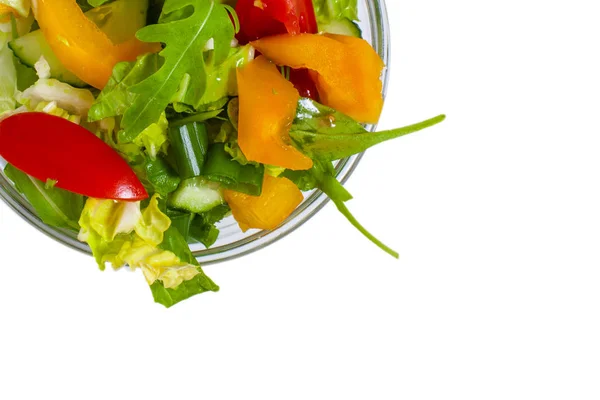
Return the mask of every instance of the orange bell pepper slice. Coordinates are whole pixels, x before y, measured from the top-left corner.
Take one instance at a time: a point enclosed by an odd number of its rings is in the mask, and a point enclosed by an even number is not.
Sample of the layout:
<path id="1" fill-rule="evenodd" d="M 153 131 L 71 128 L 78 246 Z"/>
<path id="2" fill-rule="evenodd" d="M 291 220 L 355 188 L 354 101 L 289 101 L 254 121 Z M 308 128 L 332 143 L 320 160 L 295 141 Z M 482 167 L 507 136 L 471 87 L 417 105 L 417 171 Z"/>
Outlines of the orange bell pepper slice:
<path id="1" fill-rule="evenodd" d="M 250 229 L 274 229 L 282 223 L 298 206 L 304 199 L 302 193 L 294 183 L 286 178 L 276 178 L 267 174 L 264 178 L 262 192 L 260 196 L 253 196 L 229 190 L 224 190 L 224 197 L 229 206 L 236 221 L 244 232 Z"/>
<path id="2" fill-rule="evenodd" d="M 276 66 L 261 56 L 237 70 L 237 76 L 239 99 L 238 142 L 241 150 L 248 160 L 294 170 L 306 170 L 312 168 L 313 161 L 290 144 L 289 130 L 295 117 L 299 95 L 293 85 L 282 76 Z"/>
<path id="3" fill-rule="evenodd" d="M 34 13 L 37 21 L 45 37 L 53 51 L 64 66 L 85 82 L 99 89 L 103 88 L 110 78 L 114 65 L 121 61 L 135 60 L 137 56 L 147 53 L 149 49 L 157 51 L 160 46 L 155 45 L 151 47 L 146 43 L 135 40 L 116 47 L 109 38 L 90 20 L 86 16 L 74 0 L 38 0 L 34 5 Z"/>
<path id="4" fill-rule="evenodd" d="M 285 34 L 263 38 L 251 43 L 256 49 L 269 59 L 279 65 L 285 65 L 296 69 L 301 68 L 307 68 L 318 73 L 316 82 L 321 101 L 326 105 L 335 109 L 351 117 L 360 122 L 369 123 L 375 123 L 379 121 L 383 105 L 381 74 L 385 65 L 377 53 L 365 40 L 348 36 L 329 34 L 311 34 L 289 35 Z"/>

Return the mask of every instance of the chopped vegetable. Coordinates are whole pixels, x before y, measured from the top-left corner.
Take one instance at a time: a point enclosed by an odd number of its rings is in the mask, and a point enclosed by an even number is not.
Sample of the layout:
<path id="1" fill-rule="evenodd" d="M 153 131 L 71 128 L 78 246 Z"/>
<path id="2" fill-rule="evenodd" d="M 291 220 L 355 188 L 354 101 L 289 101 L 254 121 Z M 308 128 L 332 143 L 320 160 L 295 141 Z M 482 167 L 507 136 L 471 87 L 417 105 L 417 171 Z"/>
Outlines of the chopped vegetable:
<path id="1" fill-rule="evenodd" d="M 119 61 L 134 60 L 137 56 L 158 50 L 156 45 L 140 43 L 134 37 L 129 41 L 117 46 L 91 20 L 87 18 L 74 0 L 35 0 L 33 9 L 36 19 L 50 46 L 63 65 L 85 82 L 97 88 L 103 88 L 109 79 L 113 68 Z"/>
<path id="2" fill-rule="evenodd" d="M 208 41 L 212 38 L 214 45 L 213 62 L 216 66 L 226 59 L 234 32 L 228 13 L 225 7 L 214 0 L 199 1 L 189 0 L 172 0 L 166 2 L 163 11 L 163 16 L 181 15 L 182 10 L 188 7 L 193 8 L 193 12 L 183 18 L 145 27 L 136 34 L 139 39 L 148 42 L 160 41 L 166 45 L 165 49 L 159 53 L 164 58 L 164 62 L 158 71 L 129 89 L 131 92 L 139 95 L 124 114 L 122 125 L 125 131 L 120 137 L 125 142 L 132 141 L 150 124 L 157 121 L 160 115 L 169 104 L 186 74 L 194 77 L 187 89 L 193 99 L 201 99 L 206 89 L 206 72 L 204 60 L 201 54 Z M 189 103 L 195 104 L 196 100 Z"/>
<path id="3" fill-rule="evenodd" d="M 241 150 L 248 160 L 295 170 L 310 169 L 313 161 L 291 146 L 288 131 L 296 113 L 296 106 L 299 99 L 299 94 L 292 84 L 283 78 L 275 66 L 264 57 L 259 57 L 242 68 L 238 69 L 239 101 L 238 139 Z"/>
<path id="4" fill-rule="evenodd" d="M 324 35 L 301 34 L 296 36 L 288 35 L 279 35 L 261 39 L 251 43 L 255 48 L 278 65 L 285 65 L 294 68 L 307 68 L 318 73 L 317 86 L 322 103 L 348 115 L 359 122 L 370 123 L 378 122 L 383 104 L 381 74 L 384 67 L 383 62 L 373 48 L 367 42 L 362 39 L 339 35 L 328 34 Z"/>
<path id="5" fill-rule="evenodd" d="M 56 187 L 90 197 L 119 200 L 137 201 L 147 197 L 146 191 L 133 171 L 116 152 L 90 132 L 79 126 L 62 118 L 42 113 L 19 113 L 0 121 L 0 156 L 19 169 L 44 182 L 50 179 L 57 180 Z"/>
<path id="6" fill-rule="evenodd" d="M 219 183 L 225 188 L 255 196 L 261 195 L 264 172 L 264 166 L 261 164 L 257 165 L 249 164 L 243 165 L 233 159 L 226 150 L 224 144 L 220 143 L 216 143 L 211 146 L 208 152 L 203 174 L 208 180 Z"/>
<path id="7" fill-rule="evenodd" d="M 183 181 L 178 189 L 169 196 L 169 205 L 176 209 L 183 210 L 195 213 L 202 213 L 210 210 L 224 202 L 221 189 L 218 184 L 208 181 L 202 177 L 197 177 Z"/>
<path id="8" fill-rule="evenodd" d="M 310 33 L 316 33 L 318 30 L 313 7 L 311 0 L 262 0 L 258 1 L 252 0 L 237 0 L 236 8 L 241 28 L 237 38 L 243 43 L 269 36 L 287 32 L 291 34 Z"/>
<path id="9" fill-rule="evenodd" d="M 194 122 L 188 124 L 177 126 L 172 126 L 169 131 L 169 138 L 171 142 L 171 152 L 176 163 L 179 176 L 184 180 L 195 177 L 200 176 L 207 156 L 208 148 L 208 134 L 205 124 Z"/>
<path id="10" fill-rule="evenodd" d="M 231 208 L 233 215 L 243 232 L 249 229 L 274 229 L 282 223 L 297 207 L 304 199 L 302 193 L 294 183 L 286 178 L 276 178 L 265 174 L 261 196 L 253 196 L 242 193 L 229 190 L 224 190 L 224 198 Z"/>

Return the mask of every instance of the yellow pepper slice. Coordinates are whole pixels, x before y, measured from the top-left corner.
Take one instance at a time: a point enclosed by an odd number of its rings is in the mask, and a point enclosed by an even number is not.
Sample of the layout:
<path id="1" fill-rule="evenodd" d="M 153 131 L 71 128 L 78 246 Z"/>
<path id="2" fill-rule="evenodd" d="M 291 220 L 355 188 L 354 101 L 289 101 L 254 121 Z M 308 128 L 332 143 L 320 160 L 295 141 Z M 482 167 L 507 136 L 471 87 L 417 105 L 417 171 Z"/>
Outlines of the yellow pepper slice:
<path id="1" fill-rule="evenodd" d="M 134 60 L 139 55 L 147 53 L 149 49 L 158 50 L 159 46 L 150 46 L 133 39 L 120 46 L 115 46 L 112 42 L 92 21 L 87 18 L 74 0 L 37 0 L 34 4 L 34 13 L 40 27 L 51 48 L 64 66 L 85 82 L 97 88 L 102 89 L 110 78 L 114 65 L 121 61 Z"/>
<path id="2" fill-rule="evenodd" d="M 243 231 L 253 228 L 258 229 L 274 229 L 282 223 L 298 206 L 303 201 L 303 197 L 302 193 L 294 183 L 286 178 L 276 178 L 266 174 L 264 178 L 262 192 L 260 196 L 253 196 L 229 190 L 224 190 L 224 197 L 232 211 L 234 217 Z"/>
<path id="3" fill-rule="evenodd" d="M 363 39 L 340 35 L 326 34 L 311 34 L 289 35 L 269 36 L 253 42 L 253 46 L 265 56 L 277 64 L 289 66 L 293 68 L 307 68 L 318 73 L 316 82 L 321 100 L 324 104 L 346 114 L 360 122 L 369 123 L 376 123 L 379 119 L 383 105 L 381 74 L 385 65 L 373 48 Z"/>
<path id="4" fill-rule="evenodd" d="M 276 66 L 261 56 L 237 70 L 239 101 L 238 141 L 240 148 L 248 160 L 294 170 L 303 170 L 310 169 L 313 164 L 312 160 L 303 154 L 290 144 L 289 130 L 295 116 L 299 94 L 292 84 L 283 77 Z"/>

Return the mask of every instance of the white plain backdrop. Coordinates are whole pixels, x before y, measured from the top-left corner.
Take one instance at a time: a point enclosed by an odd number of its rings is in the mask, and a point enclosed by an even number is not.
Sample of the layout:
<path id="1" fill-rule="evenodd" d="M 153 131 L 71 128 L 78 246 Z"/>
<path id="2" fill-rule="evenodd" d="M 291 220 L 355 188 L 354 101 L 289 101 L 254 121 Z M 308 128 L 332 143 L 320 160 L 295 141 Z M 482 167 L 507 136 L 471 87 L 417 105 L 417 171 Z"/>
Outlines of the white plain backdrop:
<path id="1" fill-rule="evenodd" d="M 370 150 L 347 186 L 356 198 L 348 205 L 367 227 L 402 254 L 397 262 L 360 237 L 330 205 L 295 233 L 262 251 L 229 263 L 206 267 L 206 271 L 221 287 L 220 293 L 200 295 L 168 310 L 155 304 L 141 274 L 97 270 L 90 258 L 53 243 L 0 203 L 0 399 L 327 399 L 600 399 L 600 191 L 600 157 L 598 23 L 593 0 L 556 1 L 388 0 L 393 46 L 391 85 L 380 128 L 393 128 L 444 113 L 449 117 L 442 125 Z"/>

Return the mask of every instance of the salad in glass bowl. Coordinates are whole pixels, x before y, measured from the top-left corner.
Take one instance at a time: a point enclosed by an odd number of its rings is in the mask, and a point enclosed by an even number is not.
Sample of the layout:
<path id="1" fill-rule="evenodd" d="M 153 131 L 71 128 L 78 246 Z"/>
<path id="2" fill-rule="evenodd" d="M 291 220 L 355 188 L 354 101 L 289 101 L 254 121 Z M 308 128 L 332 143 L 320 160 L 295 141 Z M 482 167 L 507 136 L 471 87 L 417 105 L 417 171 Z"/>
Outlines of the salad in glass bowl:
<path id="1" fill-rule="evenodd" d="M 283 224 L 305 199 L 305 194 L 318 189 L 328 196 L 350 223 L 384 251 L 397 258 L 397 253 L 376 239 L 352 216 L 345 203 L 352 198 L 336 177 L 335 163 L 360 153 L 377 144 L 435 125 L 444 119 L 443 115 L 408 127 L 372 133 L 364 127 L 378 122 L 383 105 L 382 80 L 385 62 L 362 35 L 358 22 L 357 0 L 0 0 L 0 161 L 4 174 L 45 225 L 71 233 L 89 247 L 99 267 L 142 269 L 156 302 L 169 307 L 198 293 L 218 290 L 218 286 L 204 273 L 190 248 L 199 244 L 208 249 L 219 239 L 219 223 L 232 218 L 242 231 L 274 231 Z"/>

